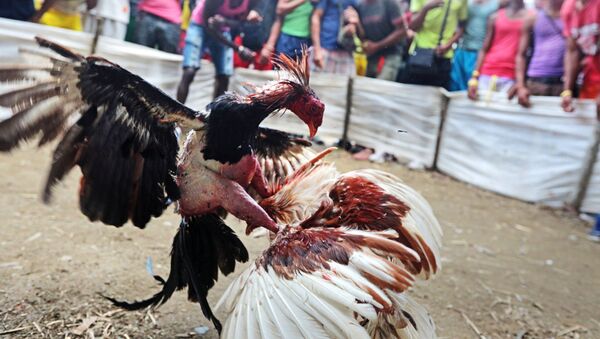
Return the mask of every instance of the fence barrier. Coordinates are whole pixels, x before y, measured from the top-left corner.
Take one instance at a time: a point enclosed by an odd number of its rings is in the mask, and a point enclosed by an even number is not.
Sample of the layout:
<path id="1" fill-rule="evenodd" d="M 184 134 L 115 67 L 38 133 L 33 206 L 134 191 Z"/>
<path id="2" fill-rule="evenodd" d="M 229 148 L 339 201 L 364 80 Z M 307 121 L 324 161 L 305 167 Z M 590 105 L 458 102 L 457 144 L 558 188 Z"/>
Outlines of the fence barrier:
<path id="1" fill-rule="evenodd" d="M 326 105 L 325 117 L 318 136 L 327 142 L 335 142 L 342 138 L 395 155 L 403 163 L 416 163 L 428 168 L 436 169 L 450 176 L 473 185 L 521 200 L 557 207 L 568 205 L 574 206 L 585 212 L 600 213 L 600 158 L 598 147 L 600 140 L 600 127 L 595 118 L 595 104 L 591 100 L 577 101 L 577 111 L 572 114 L 561 112 L 559 97 L 532 97 L 532 108 L 526 109 L 498 94 L 477 102 L 468 101 L 464 93 L 449 93 L 434 87 L 408 85 L 360 77 L 352 78 L 314 72 L 311 76 L 311 86 Z M 181 73 L 181 56 L 166 53 L 141 46 L 101 36 L 94 39 L 94 35 L 0 18 L 0 58 L 17 61 L 19 47 L 35 48 L 34 35 L 44 36 L 84 54 L 94 50 L 97 55 L 104 57 L 143 77 L 169 94 L 174 96 Z M 213 90 L 214 67 L 209 63 L 203 63 L 191 86 L 187 104 L 199 110 L 210 102 Z M 233 90 L 245 94 L 248 90 L 245 82 L 259 85 L 276 77 L 276 72 L 265 72 L 243 69 L 237 69 L 229 87 Z M 277 114 L 265 120 L 265 125 L 291 132 L 306 134 L 308 129 L 292 114 Z M 8 90 L 10 86 L 2 85 L 0 92 Z"/>

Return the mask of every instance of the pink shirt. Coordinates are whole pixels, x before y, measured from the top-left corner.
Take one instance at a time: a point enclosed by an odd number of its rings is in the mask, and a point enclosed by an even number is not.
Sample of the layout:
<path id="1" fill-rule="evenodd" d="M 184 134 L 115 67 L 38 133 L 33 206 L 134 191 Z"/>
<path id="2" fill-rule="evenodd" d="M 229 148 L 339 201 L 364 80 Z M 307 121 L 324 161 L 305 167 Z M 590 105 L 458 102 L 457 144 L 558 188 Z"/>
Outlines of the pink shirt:
<path id="1" fill-rule="evenodd" d="M 232 8 L 230 4 L 230 0 L 223 0 L 222 5 L 218 8 L 217 14 L 219 14 L 226 18 L 242 20 L 246 17 L 249 11 L 249 4 L 250 0 L 242 0 L 242 3 L 237 8 Z M 205 4 L 205 0 L 199 0 L 191 16 L 191 20 L 195 23 L 201 25 L 203 24 L 203 13 Z"/>
<path id="2" fill-rule="evenodd" d="M 494 75 L 511 79 L 515 79 L 516 59 L 516 55 L 518 51 L 522 27 L 524 23 L 524 18 L 514 19 L 507 17 L 505 8 L 497 11 L 497 16 L 494 25 L 494 33 L 491 45 L 485 57 L 481 70 L 481 74 L 490 76 Z"/>
<path id="3" fill-rule="evenodd" d="M 180 5 L 179 0 L 142 0 L 138 6 L 138 10 L 146 12 L 154 15 L 173 23 L 177 24 L 181 24 L 181 16 L 182 14 Z"/>

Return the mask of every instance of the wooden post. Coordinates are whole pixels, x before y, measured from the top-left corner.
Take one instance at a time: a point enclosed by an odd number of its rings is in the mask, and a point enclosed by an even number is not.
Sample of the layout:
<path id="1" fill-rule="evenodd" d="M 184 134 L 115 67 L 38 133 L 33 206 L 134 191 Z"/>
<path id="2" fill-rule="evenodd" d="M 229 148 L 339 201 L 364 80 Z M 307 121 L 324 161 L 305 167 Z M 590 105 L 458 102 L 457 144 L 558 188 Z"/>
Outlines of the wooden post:
<path id="1" fill-rule="evenodd" d="M 346 148 L 349 146 L 349 141 L 347 136 L 350 122 L 350 118 L 352 109 L 353 91 L 353 87 L 354 77 L 348 77 L 346 98 L 345 114 L 342 138 L 339 143 L 339 146 Z"/>
<path id="2" fill-rule="evenodd" d="M 586 156 L 585 161 L 583 172 L 578 186 L 577 194 L 573 202 L 573 206 L 578 212 L 586 195 L 591 178 L 593 173 L 594 167 L 598 159 L 598 152 L 600 148 L 600 122 L 596 122 L 595 126 L 593 143 L 588 152 Z"/>
<path id="3" fill-rule="evenodd" d="M 447 112 L 450 101 L 450 99 L 447 95 L 443 95 L 442 101 L 443 99 L 442 108 L 440 114 L 440 121 L 439 130 L 438 130 L 436 143 L 433 163 L 431 167 L 432 170 L 437 170 L 437 164 L 439 153 L 440 147 L 443 131 L 443 129 L 447 115 Z"/>
<path id="4" fill-rule="evenodd" d="M 105 18 L 96 16 L 96 28 L 92 42 L 90 50 L 91 55 L 95 54 L 96 51 L 99 38 L 101 36 L 103 28 L 104 19 Z M 89 21 L 89 16 L 88 19 Z"/>

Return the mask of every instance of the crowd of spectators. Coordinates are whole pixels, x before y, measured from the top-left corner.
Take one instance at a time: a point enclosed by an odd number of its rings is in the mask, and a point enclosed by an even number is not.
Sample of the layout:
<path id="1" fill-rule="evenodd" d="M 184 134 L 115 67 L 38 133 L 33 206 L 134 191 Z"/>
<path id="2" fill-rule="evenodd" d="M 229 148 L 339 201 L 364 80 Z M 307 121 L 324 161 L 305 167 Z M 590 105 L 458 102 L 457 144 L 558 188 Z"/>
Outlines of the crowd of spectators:
<path id="1" fill-rule="evenodd" d="M 0 6 L 0 16 L 20 20 L 28 20 L 58 27 L 96 32 L 101 24 L 101 34 L 138 43 L 172 53 L 182 53 L 184 73 L 177 94 L 178 100 L 185 101 L 189 86 L 201 64 L 200 59 L 208 55 L 216 69 L 215 97 L 225 91 L 234 67 L 250 67 L 258 69 L 271 69 L 273 55 L 282 53 L 292 57 L 297 57 L 305 46 L 312 46 L 311 67 L 313 71 L 350 75 L 358 71 L 360 75 L 405 83 L 443 87 L 450 90 L 467 90 L 469 98 L 476 100 L 481 93 L 504 92 L 510 97 L 516 96 L 520 105 L 530 106 L 529 95 L 561 96 L 564 111 L 573 111 L 572 97 L 595 98 L 600 106 L 600 0 L 537 0 L 528 8 L 523 0 L 35 0 L 4 0 Z"/>

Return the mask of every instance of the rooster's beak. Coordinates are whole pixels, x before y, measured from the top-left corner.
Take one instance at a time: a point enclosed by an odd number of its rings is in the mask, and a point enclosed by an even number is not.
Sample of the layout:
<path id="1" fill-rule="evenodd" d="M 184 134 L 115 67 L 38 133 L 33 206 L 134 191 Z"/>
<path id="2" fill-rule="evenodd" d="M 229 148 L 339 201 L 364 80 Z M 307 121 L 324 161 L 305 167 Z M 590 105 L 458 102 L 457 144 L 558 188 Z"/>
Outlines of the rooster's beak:
<path id="1" fill-rule="evenodd" d="M 318 128 L 312 123 L 308 123 L 309 130 L 309 134 L 310 138 L 312 138 L 316 135 Z"/>

